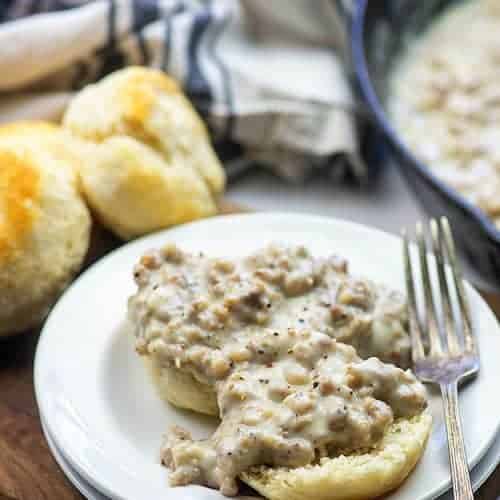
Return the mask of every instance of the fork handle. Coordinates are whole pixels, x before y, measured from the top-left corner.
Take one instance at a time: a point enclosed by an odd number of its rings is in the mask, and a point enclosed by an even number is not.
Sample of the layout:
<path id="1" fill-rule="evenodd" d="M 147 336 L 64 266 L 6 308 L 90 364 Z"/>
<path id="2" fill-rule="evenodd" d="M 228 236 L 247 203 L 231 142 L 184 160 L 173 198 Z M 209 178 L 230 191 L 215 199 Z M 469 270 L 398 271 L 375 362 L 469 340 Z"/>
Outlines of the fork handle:
<path id="1" fill-rule="evenodd" d="M 440 385 L 443 401 L 445 422 L 448 439 L 448 444 L 452 483 L 455 500 L 474 500 L 473 492 L 467 462 L 467 458 L 461 423 L 458 404 L 458 385 L 457 381 Z"/>

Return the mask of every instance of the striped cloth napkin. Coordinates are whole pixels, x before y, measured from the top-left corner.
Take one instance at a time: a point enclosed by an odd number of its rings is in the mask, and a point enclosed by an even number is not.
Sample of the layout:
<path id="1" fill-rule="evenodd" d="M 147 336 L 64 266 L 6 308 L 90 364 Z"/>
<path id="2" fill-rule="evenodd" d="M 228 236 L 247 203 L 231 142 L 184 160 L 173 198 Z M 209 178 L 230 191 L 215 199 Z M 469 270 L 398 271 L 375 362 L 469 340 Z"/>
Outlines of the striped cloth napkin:
<path id="1" fill-rule="evenodd" d="M 358 132 L 353 111 L 353 96 L 343 62 L 346 49 L 345 16 L 349 2 L 325 0 L 125 0 L 0 0 L 0 122 L 29 118 L 59 119 L 72 93 L 84 86 L 125 65 L 138 64 L 161 68 L 181 82 L 186 92 L 209 125 L 215 144 L 223 154 L 233 172 L 255 164 L 266 165 L 284 177 L 299 180 L 316 168 L 328 166 L 339 172 L 349 171 L 361 179 L 367 174 L 359 152 Z"/>

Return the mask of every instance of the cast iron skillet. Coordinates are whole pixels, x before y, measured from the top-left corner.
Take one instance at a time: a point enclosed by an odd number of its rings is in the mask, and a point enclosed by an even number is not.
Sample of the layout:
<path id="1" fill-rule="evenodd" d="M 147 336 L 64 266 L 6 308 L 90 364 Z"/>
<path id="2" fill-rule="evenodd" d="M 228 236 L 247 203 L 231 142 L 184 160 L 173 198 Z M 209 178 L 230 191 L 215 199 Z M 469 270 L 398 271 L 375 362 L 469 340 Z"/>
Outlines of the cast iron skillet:
<path id="1" fill-rule="evenodd" d="M 412 153 L 403 143 L 402 139 L 392 126 L 384 106 L 388 88 L 387 79 L 391 66 L 398 54 L 403 48 L 405 39 L 416 35 L 427 27 L 431 21 L 447 7 L 461 0 L 453 0 L 358 0 L 354 5 L 351 33 L 351 52 L 355 83 L 361 95 L 374 117 L 375 122 L 382 131 L 388 145 L 389 154 L 397 165 L 417 199 L 429 215 L 436 217 L 446 215 L 452 223 L 457 243 L 464 257 L 483 283 L 496 290 L 500 290 L 500 232 L 484 213 L 470 203 L 456 191 L 441 181 L 421 162 Z"/>

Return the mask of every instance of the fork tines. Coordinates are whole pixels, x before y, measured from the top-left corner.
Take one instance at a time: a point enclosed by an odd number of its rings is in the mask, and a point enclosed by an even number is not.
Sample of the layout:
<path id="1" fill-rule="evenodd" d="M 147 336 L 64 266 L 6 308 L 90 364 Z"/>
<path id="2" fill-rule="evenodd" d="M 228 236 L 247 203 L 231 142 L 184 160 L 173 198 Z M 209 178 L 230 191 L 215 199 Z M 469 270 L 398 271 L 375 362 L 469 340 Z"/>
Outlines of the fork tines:
<path id="1" fill-rule="evenodd" d="M 410 254 L 410 246 L 407 232 L 403 230 L 404 244 L 404 261 L 408 300 L 408 308 L 413 358 L 414 364 L 428 355 L 430 358 L 451 357 L 467 354 L 477 355 L 477 349 L 472 332 L 471 317 L 466 293 L 464 287 L 462 275 L 457 258 L 450 225 L 447 218 L 443 217 L 438 221 L 431 219 L 429 224 L 430 244 L 428 244 L 422 223 L 417 223 L 416 230 L 421 287 L 421 301 L 423 306 L 420 313 L 417 306 L 417 289 L 415 285 L 418 276 Z M 430 268 L 435 267 L 438 284 L 437 290 L 441 299 L 441 308 L 439 308 L 432 288 Z M 461 318 L 459 318 L 452 305 L 453 289 L 456 297 Z M 446 274 L 452 274 L 450 280 Z M 451 272 L 447 273 L 447 267 Z"/>

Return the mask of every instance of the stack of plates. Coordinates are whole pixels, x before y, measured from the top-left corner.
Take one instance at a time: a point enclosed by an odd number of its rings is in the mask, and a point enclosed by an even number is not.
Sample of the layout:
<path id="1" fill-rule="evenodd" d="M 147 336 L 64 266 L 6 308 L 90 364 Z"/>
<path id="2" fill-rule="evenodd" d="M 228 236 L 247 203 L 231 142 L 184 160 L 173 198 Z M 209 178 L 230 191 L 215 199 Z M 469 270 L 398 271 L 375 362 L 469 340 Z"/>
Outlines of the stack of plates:
<path id="1" fill-rule="evenodd" d="M 162 436 L 171 424 L 180 424 L 201 438 L 216 427 L 213 420 L 178 410 L 162 402 L 158 397 L 133 347 L 133 338 L 126 321 L 126 300 L 134 291 L 131 269 L 142 253 L 167 241 L 176 242 L 184 248 L 216 256 L 241 256 L 271 241 L 306 244 L 315 255 L 339 254 L 348 258 L 352 272 L 403 290 L 404 286 L 400 239 L 384 233 L 357 225 L 328 218 L 282 214 L 254 214 L 215 218 L 183 226 L 135 241 L 111 253 L 86 271 L 70 288 L 54 308 L 45 325 L 38 347 L 35 363 L 35 388 L 44 432 L 55 458 L 70 480 L 89 499 L 117 498 L 125 500 L 162 499 L 189 500 L 223 499 L 219 492 L 198 486 L 169 489 L 166 469 L 159 465 L 159 448 Z M 460 391 L 460 402 L 467 448 L 475 488 L 479 487 L 496 467 L 500 458 L 500 400 L 496 397 L 500 375 L 500 333 L 496 319 L 486 304 L 472 288 L 468 287 L 475 328 L 480 343 L 481 369 L 479 377 Z M 447 445 L 439 394 L 430 391 L 430 408 L 434 418 L 433 432 L 422 460 L 401 488 L 386 498 L 392 500 L 419 500 L 451 497 Z"/>

